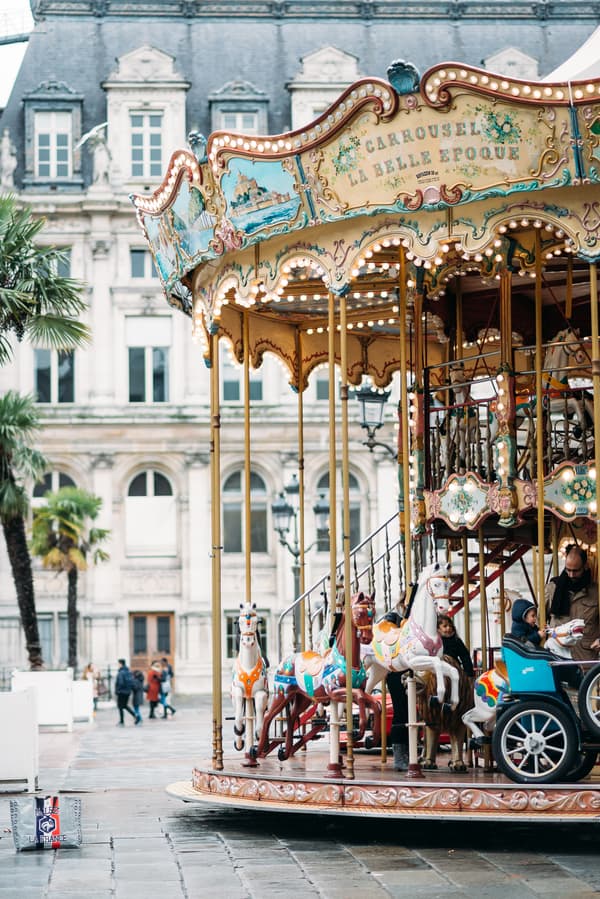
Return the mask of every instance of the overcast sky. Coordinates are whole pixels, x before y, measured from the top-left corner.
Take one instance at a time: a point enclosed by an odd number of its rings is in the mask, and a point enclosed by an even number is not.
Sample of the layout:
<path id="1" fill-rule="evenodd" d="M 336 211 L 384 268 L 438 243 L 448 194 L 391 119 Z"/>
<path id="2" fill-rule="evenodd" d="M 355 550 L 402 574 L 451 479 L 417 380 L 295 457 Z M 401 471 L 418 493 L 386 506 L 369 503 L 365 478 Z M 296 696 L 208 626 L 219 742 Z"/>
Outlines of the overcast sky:
<path id="1" fill-rule="evenodd" d="M 27 45 L 26 43 L 10 45 L 0 45 L 0 109 L 5 106 Z M 29 0 L 0 0 L 0 35 L 4 36 L 24 29 L 29 30 L 33 24 L 31 18 Z"/>

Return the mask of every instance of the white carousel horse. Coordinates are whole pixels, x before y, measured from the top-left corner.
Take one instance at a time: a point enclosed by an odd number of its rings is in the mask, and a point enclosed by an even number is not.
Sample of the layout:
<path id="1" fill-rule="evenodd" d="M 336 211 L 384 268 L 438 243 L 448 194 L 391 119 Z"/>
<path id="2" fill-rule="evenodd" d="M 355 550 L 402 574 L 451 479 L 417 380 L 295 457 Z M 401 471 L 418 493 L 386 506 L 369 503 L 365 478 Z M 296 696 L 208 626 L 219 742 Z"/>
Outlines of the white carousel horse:
<path id="1" fill-rule="evenodd" d="M 239 633 L 239 651 L 234 663 L 231 693 L 234 710 L 234 731 L 235 737 L 234 746 L 239 751 L 244 748 L 245 742 L 243 738 L 246 733 L 247 747 L 250 751 L 255 739 L 259 738 L 268 698 L 268 684 L 266 664 L 262 656 L 258 638 L 258 617 L 255 604 L 240 604 L 240 614 L 238 619 Z"/>
<path id="2" fill-rule="evenodd" d="M 459 699 L 459 678 L 457 670 L 442 659 L 442 641 L 437 629 L 437 615 L 449 609 L 449 594 L 450 580 L 449 567 L 435 563 L 423 569 L 420 575 L 417 587 L 410 605 L 408 616 L 399 627 L 389 621 L 383 620 L 374 625 L 370 651 L 363 661 L 368 670 L 367 690 L 369 694 L 389 671 L 433 671 L 436 676 L 438 701 L 443 704 L 446 686 L 443 677 L 449 677 L 451 685 L 451 706 L 455 708 Z"/>
<path id="3" fill-rule="evenodd" d="M 500 698 L 509 688 L 507 671 L 504 662 L 498 661 L 494 667 L 481 674 L 474 682 L 474 707 L 463 715 L 463 721 L 476 739 L 480 740 L 489 735 L 494 727 L 496 715 L 496 707 Z M 570 648 L 583 637 L 584 619 L 577 618 L 560 625 L 547 628 L 547 640 L 544 648 L 560 658 L 571 659 Z"/>

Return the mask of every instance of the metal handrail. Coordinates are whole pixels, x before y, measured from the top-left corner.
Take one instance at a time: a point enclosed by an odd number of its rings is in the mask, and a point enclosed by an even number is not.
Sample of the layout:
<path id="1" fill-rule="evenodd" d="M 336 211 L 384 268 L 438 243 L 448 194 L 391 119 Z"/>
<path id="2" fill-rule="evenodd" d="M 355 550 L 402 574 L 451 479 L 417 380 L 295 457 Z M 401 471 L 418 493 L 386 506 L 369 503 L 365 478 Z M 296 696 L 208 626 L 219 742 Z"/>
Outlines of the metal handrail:
<path id="1" fill-rule="evenodd" d="M 320 593 L 323 594 L 327 581 L 331 579 L 329 574 L 325 574 L 280 613 L 277 624 L 277 644 L 278 658 L 281 659 L 283 639 L 282 634 L 283 622 L 286 617 L 291 614 L 300 603 L 307 599 L 320 588 Z M 351 559 L 374 540 L 377 536 L 383 532 L 398 518 L 400 513 L 396 512 L 385 522 L 369 535 L 351 551 Z M 399 535 L 392 544 L 387 546 L 385 550 L 354 576 L 355 580 L 362 577 L 370 568 L 374 567 L 394 549 L 398 546 L 403 538 Z M 338 573 L 342 572 L 344 564 L 343 557 L 336 565 L 336 581 Z M 311 621 L 315 619 L 326 603 L 322 603 L 311 616 Z"/>

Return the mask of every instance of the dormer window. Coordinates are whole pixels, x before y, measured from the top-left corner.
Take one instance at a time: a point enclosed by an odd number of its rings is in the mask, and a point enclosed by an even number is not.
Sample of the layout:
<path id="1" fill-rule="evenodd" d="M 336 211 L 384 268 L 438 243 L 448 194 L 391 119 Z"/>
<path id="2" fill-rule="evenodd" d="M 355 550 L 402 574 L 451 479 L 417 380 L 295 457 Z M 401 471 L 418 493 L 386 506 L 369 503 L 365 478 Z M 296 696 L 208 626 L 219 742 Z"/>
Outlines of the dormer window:
<path id="1" fill-rule="evenodd" d="M 68 112 L 47 111 L 35 113 L 35 177 L 53 179 L 70 178 L 72 173 L 72 114 Z"/>
<path id="2" fill-rule="evenodd" d="M 159 177 L 163 175 L 162 140 L 163 116 L 161 112 L 136 112 L 130 113 L 131 143 L 131 174 L 132 178 Z"/>
<path id="3" fill-rule="evenodd" d="M 267 112 L 268 98 L 266 94 L 247 81 L 232 81 L 208 96 L 211 113 L 211 122 L 212 130 L 223 130 L 233 132 L 241 132 L 247 134 L 264 134 L 268 132 Z"/>
<path id="4" fill-rule="evenodd" d="M 64 82 L 48 81 L 39 85 L 36 90 L 24 96 L 26 146 L 23 185 L 28 188 L 63 191 L 84 186 L 81 174 L 81 152 L 75 148 L 81 137 L 81 118 L 82 96 L 74 93 Z"/>

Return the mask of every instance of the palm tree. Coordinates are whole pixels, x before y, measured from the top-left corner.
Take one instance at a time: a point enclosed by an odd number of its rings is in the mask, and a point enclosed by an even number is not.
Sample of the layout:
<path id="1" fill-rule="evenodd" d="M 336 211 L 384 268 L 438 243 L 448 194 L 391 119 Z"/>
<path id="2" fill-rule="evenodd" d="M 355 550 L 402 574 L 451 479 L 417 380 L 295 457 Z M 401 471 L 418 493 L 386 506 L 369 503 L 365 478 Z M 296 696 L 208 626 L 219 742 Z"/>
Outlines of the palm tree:
<path id="1" fill-rule="evenodd" d="M 44 567 L 54 571 L 67 573 L 68 589 L 67 615 L 68 619 L 68 664 L 75 670 L 77 666 L 77 593 L 79 572 L 87 569 L 89 560 L 96 564 L 110 557 L 99 545 L 109 538 L 110 532 L 106 529 L 91 527 L 86 531 L 87 522 L 97 519 L 102 503 L 101 498 L 78 487 L 64 487 L 53 493 L 45 494 L 46 504 L 34 509 L 31 546 L 33 554 L 41 558 Z"/>
<path id="2" fill-rule="evenodd" d="M 43 661 L 35 605 L 32 566 L 26 537 L 25 520 L 29 507 L 29 494 L 24 485 L 24 481 L 40 479 L 46 467 L 46 461 L 41 453 L 32 448 L 31 443 L 40 427 L 40 423 L 33 396 L 21 396 L 13 391 L 8 391 L 0 400 L 0 516 L 17 596 L 21 622 L 25 638 L 30 667 L 34 669 L 43 667 Z"/>
<path id="3" fill-rule="evenodd" d="M 11 336 L 14 332 L 19 342 L 25 337 L 35 344 L 63 351 L 71 350 L 89 341 L 90 329 L 76 318 L 87 308 L 77 281 L 58 275 L 57 266 L 64 256 L 59 249 L 43 247 L 36 243 L 44 226 L 44 219 L 33 219 L 28 207 L 19 208 L 11 195 L 0 196 L 0 366 L 12 359 Z"/>

